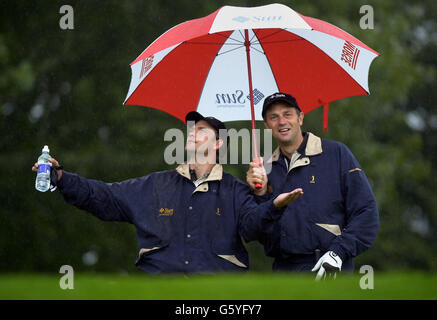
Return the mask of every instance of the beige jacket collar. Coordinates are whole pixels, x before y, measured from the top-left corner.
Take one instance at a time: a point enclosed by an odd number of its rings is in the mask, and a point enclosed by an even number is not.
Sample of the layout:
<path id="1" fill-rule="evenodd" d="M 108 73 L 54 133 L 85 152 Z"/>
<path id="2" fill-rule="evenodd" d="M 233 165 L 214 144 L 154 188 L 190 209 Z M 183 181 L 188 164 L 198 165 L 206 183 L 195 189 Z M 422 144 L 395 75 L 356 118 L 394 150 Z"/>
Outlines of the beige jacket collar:
<path id="1" fill-rule="evenodd" d="M 204 182 L 211 181 L 221 180 L 223 176 L 223 168 L 220 164 L 216 164 L 211 171 L 209 175 L 205 180 Z M 190 173 L 189 164 L 185 163 L 179 165 L 176 169 L 177 172 L 191 181 L 191 177 Z"/>
<path id="2" fill-rule="evenodd" d="M 313 156 L 322 153 L 322 149 L 321 138 L 315 135 L 310 132 L 308 132 L 308 139 L 307 144 L 305 150 L 305 155 L 308 156 Z M 274 162 L 278 160 L 280 155 L 280 147 L 276 148 L 267 162 L 270 163 Z"/>
<path id="3" fill-rule="evenodd" d="M 193 192 L 193 193 L 198 192 L 208 192 L 209 188 L 208 181 L 219 181 L 222 179 L 223 175 L 223 168 L 220 164 L 216 164 L 211 171 L 207 178 L 198 185 L 195 184 L 196 188 Z M 190 180 L 191 182 L 191 177 L 190 173 L 189 164 L 185 163 L 180 165 L 176 168 L 176 171 L 184 177 Z"/>

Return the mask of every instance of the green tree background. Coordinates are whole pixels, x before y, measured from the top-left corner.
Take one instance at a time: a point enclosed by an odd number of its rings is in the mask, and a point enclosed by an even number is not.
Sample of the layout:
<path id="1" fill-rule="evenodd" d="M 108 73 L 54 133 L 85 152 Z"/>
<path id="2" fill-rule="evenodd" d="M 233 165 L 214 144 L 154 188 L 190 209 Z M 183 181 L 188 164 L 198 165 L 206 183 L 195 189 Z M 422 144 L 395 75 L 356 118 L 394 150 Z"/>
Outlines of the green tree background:
<path id="1" fill-rule="evenodd" d="M 61 162 L 68 171 L 76 172 L 86 177 L 113 182 L 173 168 L 165 164 L 163 154 L 168 143 L 163 141 L 164 133 L 169 128 L 185 129 L 183 123 L 160 111 L 137 106 L 122 106 L 130 81 L 130 62 L 161 34 L 176 24 L 209 14 L 223 5 L 252 6 L 269 4 L 265 1 L 226 1 L 202 0 L 68 1 L 74 10 L 74 30 L 61 30 L 59 26 L 61 2 L 57 1 L 2 1 L 0 17 L 0 126 L 1 133 L 0 178 L 0 272 L 25 271 L 57 272 L 62 264 L 68 264 L 80 271 L 137 272 L 134 266 L 137 245 L 134 227 L 127 224 L 101 222 L 88 214 L 66 204 L 59 193 L 39 193 L 34 188 L 35 174 L 30 170 L 45 143 L 50 146 L 51 154 Z M 370 96 L 351 97 L 330 104 L 330 125 L 328 133 L 322 132 L 322 112 L 320 108 L 305 116 L 305 129 L 326 138 L 342 141 L 349 146 L 365 170 L 377 199 L 380 212 L 381 227 L 374 246 L 356 259 L 356 265 L 370 264 L 378 270 L 407 269 L 437 270 L 437 199 L 435 195 L 437 148 L 436 80 L 437 62 L 436 2 L 431 0 L 421 1 L 371 1 L 320 0 L 316 1 L 278 1 L 305 15 L 315 17 L 334 24 L 354 35 L 382 54 L 372 64 L 369 77 Z M 271 270 L 271 259 L 264 256 L 262 246 L 251 242 L 248 246 L 253 270 Z M 361 29 L 359 8 L 367 3 L 374 8 L 374 29 Z M 226 170 L 244 180 L 247 166 L 227 166 Z M 248 122 L 232 123 L 235 128 L 250 127 Z M 98 256 L 97 263 L 86 263 L 86 257 Z"/>

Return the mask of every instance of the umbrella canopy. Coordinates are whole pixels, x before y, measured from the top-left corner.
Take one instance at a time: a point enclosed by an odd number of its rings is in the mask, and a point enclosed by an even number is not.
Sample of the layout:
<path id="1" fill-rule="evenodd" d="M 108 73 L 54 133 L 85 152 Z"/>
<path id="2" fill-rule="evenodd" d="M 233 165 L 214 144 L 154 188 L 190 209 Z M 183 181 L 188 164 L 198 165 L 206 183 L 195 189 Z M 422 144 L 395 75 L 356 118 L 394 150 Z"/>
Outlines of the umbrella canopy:
<path id="1" fill-rule="evenodd" d="M 225 6 L 203 18 L 187 21 L 176 26 L 164 33 L 148 47 L 131 63 L 132 77 L 128 93 L 124 105 L 141 105 L 162 110 L 184 121 L 186 113 L 194 110 L 224 121 L 251 120 L 251 103 L 254 108 L 254 120 L 262 120 L 261 111 L 264 97 L 279 91 L 289 93 L 295 96 L 303 112 L 307 113 L 322 105 L 326 106 L 324 123 L 327 127 L 327 104 L 333 101 L 350 96 L 369 94 L 368 77 L 370 64 L 378 53 L 348 33 L 326 22 L 302 15 L 281 3 L 251 8 Z"/>

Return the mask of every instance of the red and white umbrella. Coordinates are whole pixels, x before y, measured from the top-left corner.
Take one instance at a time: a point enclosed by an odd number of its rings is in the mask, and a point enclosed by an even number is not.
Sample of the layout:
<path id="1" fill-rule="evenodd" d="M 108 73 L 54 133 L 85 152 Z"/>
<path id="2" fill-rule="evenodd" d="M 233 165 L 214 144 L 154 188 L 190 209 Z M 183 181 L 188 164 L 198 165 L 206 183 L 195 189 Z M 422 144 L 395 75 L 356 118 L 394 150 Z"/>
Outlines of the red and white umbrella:
<path id="1" fill-rule="evenodd" d="M 205 17 L 184 22 L 167 31 L 146 48 L 131 64 L 132 76 L 128 93 L 124 105 L 141 105 L 162 110 L 184 121 L 187 112 L 195 110 L 203 114 L 215 117 L 223 121 L 250 120 L 262 120 L 261 113 L 263 98 L 278 91 L 290 93 L 294 96 L 305 114 L 320 106 L 325 106 L 324 119 L 324 128 L 327 128 L 328 103 L 345 97 L 369 94 L 368 77 L 370 64 L 378 53 L 348 33 L 326 22 L 302 15 L 281 3 L 251 8 L 226 6 Z"/>

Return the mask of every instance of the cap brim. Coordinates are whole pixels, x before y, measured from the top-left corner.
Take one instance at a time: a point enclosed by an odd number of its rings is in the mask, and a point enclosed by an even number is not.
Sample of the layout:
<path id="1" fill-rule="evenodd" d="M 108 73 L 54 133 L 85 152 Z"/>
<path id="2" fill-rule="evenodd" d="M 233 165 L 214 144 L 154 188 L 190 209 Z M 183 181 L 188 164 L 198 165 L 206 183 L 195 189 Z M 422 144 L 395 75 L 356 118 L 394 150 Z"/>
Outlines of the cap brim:
<path id="1" fill-rule="evenodd" d="M 294 105 L 285 99 L 281 98 L 277 98 L 270 101 L 265 105 L 263 107 L 262 114 L 263 118 L 264 118 L 267 111 L 271 106 L 272 105 L 276 103 L 281 102 L 289 106 L 297 109 L 300 111 L 301 111 L 300 107 Z"/>
<path id="2" fill-rule="evenodd" d="M 206 118 L 201 115 L 201 114 L 196 111 L 191 111 L 186 115 L 185 120 L 186 124 L 189 121 L 194 121 L 196 123 L 201 120 L 203 120 Z"/>

